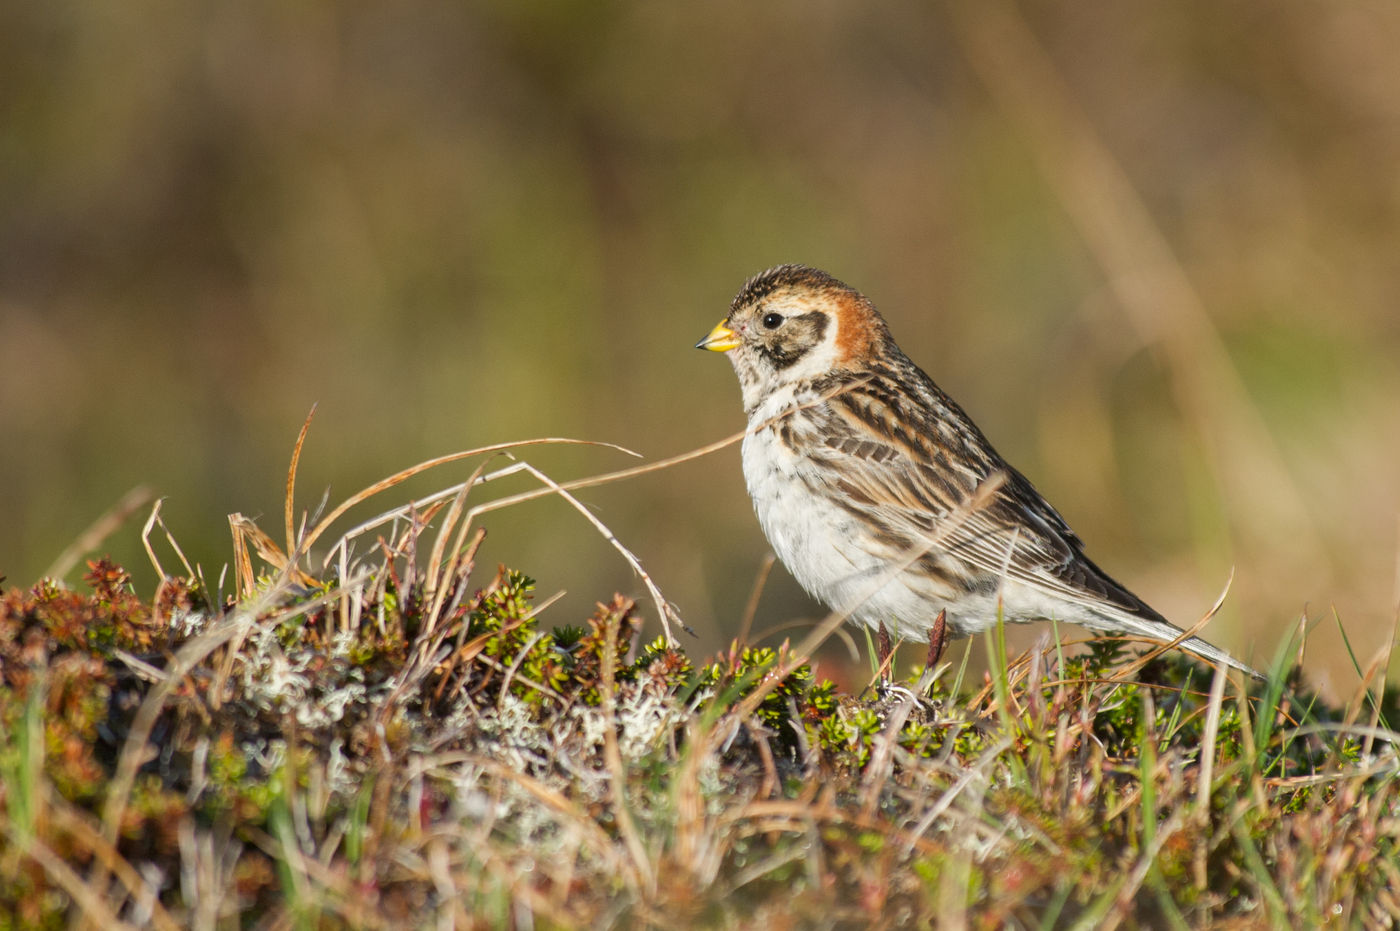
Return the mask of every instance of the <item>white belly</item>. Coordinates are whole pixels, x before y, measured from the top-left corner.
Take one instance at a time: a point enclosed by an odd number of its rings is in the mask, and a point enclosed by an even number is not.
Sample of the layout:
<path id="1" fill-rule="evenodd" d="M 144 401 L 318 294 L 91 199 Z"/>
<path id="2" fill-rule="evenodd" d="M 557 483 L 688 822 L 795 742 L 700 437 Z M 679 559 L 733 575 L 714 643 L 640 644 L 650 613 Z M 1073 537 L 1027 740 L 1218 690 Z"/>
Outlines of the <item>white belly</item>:
<path id="1" fill-rule="evenodd" d="M 901 569 L 899 561 L 885 554 L 868 552 L 861 544 L 868 533 L 853 516 L 822 495 L 812 493 L 800 474 L 813 467 L 803 458 L 792 454 L 770 428 L 744 437 L 742 455 L 745 478 L 760 525 L 779 559 L 804 589 L 833 610 L 848 614 L 852 621 L 871 626 L 882 623 L 905 637 L 927 634 L 941 608 L 950 606 L 951 591 L 934 591 L 935 581 Z M 951 609 L 948 619 L 952 627 L 954 618 Z"/>
<path id="2" fill-rule="evenodd" d="M 946 611 L 947 630 L 959 636 L 982 631 L 996 623 L 999 607 L 1007 623 L 1053 618 L 1100 627 L 1096 614 L 1073 602 L 1051 596 L 1039 588 L 1011 581 L 994 591 L 970 591 L 932 577 L 913 564 L 921 553 L 874 550 L 867 531 L 857 519 L 826 496 L 813 493 L 802 476 L 814 467 L 807 459 L 793 454 L 770 428 L 746 435 L 742 445 L 743 472 L 761 527 L 781 562 L 809 594 L 854 622 L 873 627 L 882 624 L 896 635 L 911 639 L 926 636 L 941 611 Z M 753 422 L 763 422 L 770 418 L 756 411 Z"/>

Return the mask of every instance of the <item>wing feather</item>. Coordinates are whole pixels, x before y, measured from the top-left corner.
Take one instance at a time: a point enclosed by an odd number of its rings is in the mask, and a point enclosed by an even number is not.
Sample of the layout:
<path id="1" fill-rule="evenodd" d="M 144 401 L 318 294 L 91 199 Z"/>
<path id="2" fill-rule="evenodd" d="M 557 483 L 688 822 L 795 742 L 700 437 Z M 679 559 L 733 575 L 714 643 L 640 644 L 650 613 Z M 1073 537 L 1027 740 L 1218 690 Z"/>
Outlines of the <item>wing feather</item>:
<path id="1" fill-rule="evenodd" d="M 826 467 L 816 474 L 838 475 L 843 507 L 880 531 L 875 535 L 895 558 L 939 535 L 936 543 L 920 564 L 966 590 L 994 590 L 1004 579 L 1017 581 L 1055 597 L 1090 608 L 1103 608 L 1105 603 L 1129 615 L 1165 623 L 1160 615 L 1088 560 L 1079 537 L 1024 476 L 1001 459 L 963 412 L 924 375 L 919 397 L 909 404 L 884 378 L 869 379 L 811 409 L 798 443 Z M 950 521 L 951 514 L 971 498 L 981 484 L 999 471 L 1007 477 L 990 501 L 957 521 Z M 930 411 L 945 413 L 933 421 Z"/>

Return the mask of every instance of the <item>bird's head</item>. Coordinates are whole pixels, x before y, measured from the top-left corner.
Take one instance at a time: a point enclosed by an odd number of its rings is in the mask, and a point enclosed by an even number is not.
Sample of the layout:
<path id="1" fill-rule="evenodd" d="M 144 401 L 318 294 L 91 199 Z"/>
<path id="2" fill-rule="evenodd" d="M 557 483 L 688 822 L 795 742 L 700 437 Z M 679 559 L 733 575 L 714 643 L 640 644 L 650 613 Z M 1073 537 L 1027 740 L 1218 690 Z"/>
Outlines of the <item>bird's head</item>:
<path id="1" fill-rule="evenodd" d="M 728 316 L 697 344 L 697 348 L 727 353 L 740 380 L 746 410 L 753 410 L 763 398 L 777 391 L 836 373 L 860 373 L 885 351 L 890 338 L 887 327 L 870 301 L 857 291 L 820 270 L 800 265 L 782 265 L 764 272 L 749 280 L 734 299 Z"/>

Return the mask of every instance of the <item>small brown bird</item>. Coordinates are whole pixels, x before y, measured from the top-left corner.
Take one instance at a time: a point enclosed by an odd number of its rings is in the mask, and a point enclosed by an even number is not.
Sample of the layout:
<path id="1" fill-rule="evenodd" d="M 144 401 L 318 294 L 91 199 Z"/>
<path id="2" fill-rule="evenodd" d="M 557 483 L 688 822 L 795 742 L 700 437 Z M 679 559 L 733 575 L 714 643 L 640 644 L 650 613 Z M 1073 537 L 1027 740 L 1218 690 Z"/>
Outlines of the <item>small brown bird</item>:
<path id="1" fill-rule="evenodd" d="M 1082 541 L 1028 480 L 1001 457 L 963 410 L 897 347 L 884 321 L 866 296 L 824 272 L 800 265 L 782 265 L 755 276 L 737 294 L 726 317 L 696 347 L 727 353 L 739 378 L 749 428 L 742 444 L 743 472 L 760 524 L 781 561 L 812 596 L 880 634 L 882 652 L 888 652 L 888 629 L 904 638 L 929 640 L 931 665 L 941 653 L 945 634 L 969 635 L 996 623 L 999 604 L 1006 622 L 1059 619 L 1099 632 L 1171 641 L 1183 632 L 1085 557 Z M 1179 647 L 1260 678 L 1259 673 L 1197 636 L 1181 641 Z"/>

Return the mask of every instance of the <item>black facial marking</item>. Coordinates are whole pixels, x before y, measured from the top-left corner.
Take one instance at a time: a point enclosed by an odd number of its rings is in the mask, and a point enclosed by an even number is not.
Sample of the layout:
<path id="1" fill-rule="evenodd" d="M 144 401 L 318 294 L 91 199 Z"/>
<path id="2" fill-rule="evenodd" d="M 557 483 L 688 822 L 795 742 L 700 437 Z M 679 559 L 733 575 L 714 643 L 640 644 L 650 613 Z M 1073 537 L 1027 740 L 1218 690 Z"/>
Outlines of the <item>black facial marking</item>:
<path id="1" fill-rule="evenodd" d="M 796 317 L 788 318 L 780 336 L 760 341 L 757 348 L 759 353 L 768 359 L 775 369 L 782 370 L 794 364 L 812 349 L 821 344 L 829 319 L 825 313 L 812 312 Z"/>

